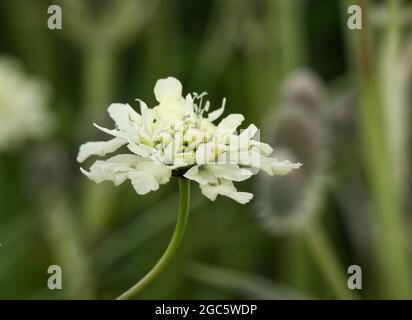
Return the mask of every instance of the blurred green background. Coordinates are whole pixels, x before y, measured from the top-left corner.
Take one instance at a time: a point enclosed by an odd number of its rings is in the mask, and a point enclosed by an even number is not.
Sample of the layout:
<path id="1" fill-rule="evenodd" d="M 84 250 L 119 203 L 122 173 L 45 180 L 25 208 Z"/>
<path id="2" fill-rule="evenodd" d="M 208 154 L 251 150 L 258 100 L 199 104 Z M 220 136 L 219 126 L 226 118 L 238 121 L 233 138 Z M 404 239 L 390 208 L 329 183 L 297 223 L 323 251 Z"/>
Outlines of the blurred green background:
<path id="1" fill-rule="evenodd" d="M 212 105 L 219 106 L 223 97 L 227 98 L 226 113 L 243 113 L 247 119 L 242 127 L 254 122 L 261 130 L 261 138 L 275 146 L 275 152 L 304 163 L 302 168 L 286 177 L 256 177 L 238 187 L 255 194 L 253 201 L 243 206 L 222 196 L 212 203 L 200 194 L 198 187 L 193 183 L 189 225 L 180 250 L 169 268 L 145 290 L 140 298 L 177 299 L 412 299 L 410 129 L 412 54 L 412 1 L 332 0 L 120 0 L 14 1 L 0 0 L 0 143 L 0 258 L 0 299 L 113 299 L 137 281 L 157 262 L 171 236 L 178 206 L 178 189 L 176 180 L 145 196 L 138 196 L 128 182 L 116 188 L 109 183 L 96 185 L 81 174 L 75 159 L 80 143 L 106 137 L 93 128 L 92 122 L 111 125 L 105 110 L 111 102 L 129 103 L 138 110 L 135 98 L 141 98 L 152 106 L 154 102 L 153 87 L 157 79 L 173 75 L 183 82 L 184 93 L 208 91 Z M 60 265 L 63 271 L 63 290 L 48 290 L 49 265 Z M 52 4 L 61 5 L 63 17 L 61 30 L 49 30 L 47 8 Z M 362 30 L 349 30 L 347 9 L 352 3 L 362 7 Z M 36 126 L 48 127 L 46 134 L 36 135 L 26 128 L 39 111 L 31 106 L 34 100 L 48 117 Z M 348 290 L 349 265 L 359 265 L 362 270 L 362 290 Z"/>

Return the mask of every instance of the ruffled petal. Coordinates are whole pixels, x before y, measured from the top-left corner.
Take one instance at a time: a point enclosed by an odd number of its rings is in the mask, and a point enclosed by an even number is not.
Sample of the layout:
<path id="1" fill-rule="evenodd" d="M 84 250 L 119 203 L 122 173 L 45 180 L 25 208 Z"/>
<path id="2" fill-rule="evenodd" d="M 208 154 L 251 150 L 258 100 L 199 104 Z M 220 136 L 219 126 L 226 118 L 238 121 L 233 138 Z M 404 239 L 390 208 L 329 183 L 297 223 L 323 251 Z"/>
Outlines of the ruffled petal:
<path id="1" fill-rule="evenodd" d="M 190 168 L 184 175 L 185 178 L 198 182 L 201 186 L 202 185 L 211 183 L 214 184 L 218 183 L 218 179 L 216 177 L 209 173 L 205 170 L 203 170 L 197 166 Z"/>
<path id="2" fill-rule="evenodd" d="M 142 195 L 149 193 L 151 191 L 155 191 L 159 189 L 159 184 L 155 177 L 151 175 L 147 174 L 143 172 L 134 172 L 129 174 L 129 177 L 134 188 L 137 193 L 137 194 Z"/>
<path id="3" fill-rule="evenodd" d="M 247 129 L 242 130 L 241 134 L 239 135 L 239 139 L 241 143 L 248 144 L 249 142 L 254 136 L 258 131 L 258 129 L 254 124 L 250 124 Z"/>
<path id="4" fill-rule="evenodd" d="M 157 150 L 152 147 L 144 144 L 129 143 L 127 146 L 129 150 L 133 152 L 133 153 L 146 159 L 150 158 L 156 151 Z"/>
<path id="5" fill-rule="evenodd" d="M 170 168 L 164 165 L 156 163 L 152 161 L 142 161 L 136 165 L 136 171 L 140 171 L 152 176 L 156 179 L 159 184 L 163 184 L 167 183 L 170 179 L 172 173 Z"/>
<path id="6" fill-rule="evenodd" d="M 112 181 L 117 186 L 124 182 L 128 177 L 128 173 L 134 170 L 139 162 L 143 161 L 141 158 L 133 155 L 125 155 L 117 155 L 105 161 L 101 160 L 96 161 L 90 168 L 90 171 L 87 171 L 81 168 L 81 172 L 86 175 L 89 179 L 98 183 L 105 181 Z"/>
<path id="7" fill-rule="evenodd" d="M 151 191 L 156 191 L 161 184 L 166 184 L 170 180 L 171 174 L 171 170 L 166 166 L 149 161 L 142 161 L 137 164 L 135 171 L 131 172 L 128 176 L 131 181 L 134 188 L 139 195 L 145 194 Z"/>
<path id="8" fill-rule="evenodd" d="M 232 181 L 243 181 L 248 179 L 252 176 L 252 172 L 250 170 L 242 168 L 235 164 L 212 164 L 208 165 L 204 165 L 202 168 L 207 172 L 216 177 L 221 178 Z"/>
<path id="9" fill-rule="evenodd" d="M 273 158 L 261 156 L 260 159 L 260 169 L 261 169 L 267 173 L 272 176 L 275 175 L 285 175 L 291 172 L 293 170 L 298 169 L 303 165 L 300 163 L 293 163 L 288 160 L 280 161 L 276 158 Z"/>
<path id="10" fill-rule="evenodd" d="M 236 131 L 236 130 L 244 120 L 244 116 L 240 114 L 231 114 L 229 115 L 223 119 L 221 121 L 218 125 L 218 132 L 221 131 L 229 133 L 232 133 Z"/>
<path id="11" fill-rule="evenodd" d="M 77 161 L 81 163 L 91 156 L 94 155 L 100 156 L 104 156 L 109 153 L 111 153 L 115 151 L 128 142 L 124 139 L 120 138 L 115 138 L 108 141 L 92 142 L 88 142 L 80 146 L 79 152 L 77 157 Z"/>
<path id="12" fill-rule="evenodd" d="M 273 150 L 273 149 L 269 144 L 253 140 L 251 140 L 251 145 L 252 147 L 256 147 L 259 149 L 260 153 L 264 155 L 264 156 L 268 156 L 272 154 Z"/>
<path id="13" fill-rule="evenodd" d="M 209 184 L 203 185 L 199 185 L 201 190 L 203 195 L 204 195 L 212 201 L 216 199 L 217 195 L 222 195 L 230 198 L 242 204 L 249 202 L 253 198 L 253 194 L 245 192 L 238 192 L 234 186 L 232 182 L 224 179 L 219 179 L 219 183 L 213 185 Z"/>
<path id="14" fill-rule="evenodd" d="M 116 127 L 119 131 L 123 132 L 129 141 L 139 142 L 138 129 L 142 124 L 142 118 L 129 104 L 113 103 L 108 108 L 108 112 L 110 116 L 114 121 L 116 125 Z"/>
<path id="15" fill-rule="evenodd" d="M 171 170 L 166 166 L 142 159 L 141 157 L 135 155 L 122 154 L 113 157 L 105 161 L 99 160 L 94 163 L 90 168 L 90 172 L 81 168 L 81 172 L 89 178 L 97 183 L 101 183 L 103 181 L 112 181 L 116 186 L 124 182 L 125 180 L 130 179 L 134 188 L 138 194 L 144 194 L 158 189 L 159 185 L 167 183 L 171 176 Z"/>

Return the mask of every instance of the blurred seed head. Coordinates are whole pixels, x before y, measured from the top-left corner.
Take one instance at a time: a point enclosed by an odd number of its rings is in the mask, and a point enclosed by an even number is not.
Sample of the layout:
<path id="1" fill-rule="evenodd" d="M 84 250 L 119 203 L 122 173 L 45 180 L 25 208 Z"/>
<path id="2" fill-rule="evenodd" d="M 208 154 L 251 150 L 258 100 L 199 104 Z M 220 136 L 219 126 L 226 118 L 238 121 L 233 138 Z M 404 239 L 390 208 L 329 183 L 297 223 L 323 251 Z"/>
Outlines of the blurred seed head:
<path id="1" fill-rule="evenodd" d="M 323 82 L 318 76 L 309 70 L 306 69 L 293 71 L 285 80 L 281 88 L 280 98 L 282 103 L 293 104 L 298 104 L 302 107 L 316 109 L 320 108 L 325 99 L 326 94 Z"/>
<path id="2" fill-rule="evenodd" d="M 274 177 L 267 178 L 263 176 L 259 177 L 256 187 L 257 209 L 258 216 L 265 230 L 273 234 L 278 235 L 303 231 L 309 226 L 315 215 L 319 212 L 322 200 L 322 194 L 327 182 L 327 176 L 328 150 L 327 146 L 328 130 L 322 116 L 322 107 L 326 98 L 325 89 L 321 80 L 314 74 L 307 70 L 292 72 L 282 86 L 279 102 L 268 116 L 263 131 L 270 144 L 274 146 L 274 156 L 280 159 L 298 160 L 304 164 L 299 170 L 281 179 Z"/>

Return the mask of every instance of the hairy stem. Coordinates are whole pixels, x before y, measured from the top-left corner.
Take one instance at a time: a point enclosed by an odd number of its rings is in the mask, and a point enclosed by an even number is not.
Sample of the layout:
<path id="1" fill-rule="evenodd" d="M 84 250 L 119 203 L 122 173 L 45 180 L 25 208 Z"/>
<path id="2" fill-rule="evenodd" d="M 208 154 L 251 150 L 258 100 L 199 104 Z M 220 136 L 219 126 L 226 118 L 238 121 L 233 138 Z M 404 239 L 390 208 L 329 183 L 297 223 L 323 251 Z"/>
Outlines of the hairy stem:
<path id="1" fill-rule="evenodd" d="M 179 178 L 180 199 L 178 216 L 176 226 L 171 240 L 165 252 L 156 264 L 142 279 L 129 289 L 118 297 L 117 300 L 126 300 L 134 298 L 137 295 L 161 273 L 168 265 L 174 256 L 182 240 L 188 218 L 190 199 L 190 181 L 183 178 Z"/>

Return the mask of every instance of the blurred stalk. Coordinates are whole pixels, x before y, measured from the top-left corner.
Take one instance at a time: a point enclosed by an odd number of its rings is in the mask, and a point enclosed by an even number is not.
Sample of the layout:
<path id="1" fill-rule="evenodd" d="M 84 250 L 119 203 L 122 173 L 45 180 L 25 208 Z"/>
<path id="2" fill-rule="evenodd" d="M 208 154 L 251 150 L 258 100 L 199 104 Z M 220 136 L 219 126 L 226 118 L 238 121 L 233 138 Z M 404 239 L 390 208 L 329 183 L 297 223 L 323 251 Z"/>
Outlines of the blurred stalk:
<path id="1" fill-rule="evenodd" d="M 84 101 L 88 115 L 92 120 L 97 122 L 102 121 L 102 117 L 107 109 L 109 101 L 113 98 L 114 84 L 116 83 L 115 78 L 116 62 L 114 53 L 110 46 L 102 41 L 94 41 L 84 50 L 83 61 L 83 93 Z"/>
<path id="2" fill-rule="evenodd" d="M 385 33 L 380 60 L 380 70 L 379 79 L 381 88 L 384 114 L 383 120 L 386 126 L 389 151 L 393 159 L 393 170 L 401 202 L 403 197 L 402 192 L 405 187 L 405 178 L 407 171 L 407 157 L 406 153 L 407 147 L 406 136 L 407 138 L 406 121 L 406 113 L 408 89 L 408 72 L 405 73 L 405 67 L 402 63 L 401 58 L 402 22 L 402 8 L 401 1 L 397 0 L 387 0 L 388 13 Z"/>
<path id="3" fill-rule="evenodd" d="M 191 278 L 200 282 L 226 291 L 233 292 L 236 296 L 240 295 L 243 299 L 255 299 L 270 300 L 289 299 L 296 300 L 313 299 L 313 298 L 304 293 L 276 283 L 273 283 L 269 280 L 254 274 L 251 274 L 237 270 L 196 262 L 192 262 L 185 269 L 185 273 Z"/>
<path id="4" fill-rule="evenodd" d="M 280 85 L 287 75 L 295 69 L 304 65 L 306 58 L 305 39 L 301 22 L 303 17 L 304 3 L 300 0 L 270 0 L 265 3 L 268 7 L 267 18 L 267 33 L 268 55 L 261 65 L 258 72 L 252 75 L 252 92 L 257 92 L 253 100 L 257 99 L 256 104 L 266 108 L 277 99 Z M 307 263 L 306 249 L 301 237 L 289 237 L 284 250 L 286 257 L 283 267 L 285 272 L 291 283 L 300 288 L 308 288 L 311 276 L 304 267 Z M 259 108 L 255 108 L 257 116 L 267 114 L 265 111 Z"/>
<path id="5" fill-rule="evenodd" d="M 43 76 L 56 80 L 56 76 L 55 69 L 56 65 L 55 52 L 54 48 L 51 44 L 50 37 L 46 32 L 52 32 L 47 29 L 47 18 L 46 13 L 47 7 L 43 6 L 40 2 L 32 1 L 17 0 L 15 1 L 4 1 L 1 3 L 2 9 L 7 15 L 7 20 L 10 25 L 9 36 L 14 40 L 10 43 L 15 45 L 19 55 L 24 59 L 25 64 L 29 66 L 33 71 Z"/>
<path id="6" fill-rule="evenodd" d="M 313 227 L 307 231 L 305 239 L 309 250 L 316 261 L 327 283 L 335 294 L 337 298 L 345 300 L 354 299 L 357 297 L 347 286 L 346 278 L 344 276 L 346 273 L 341 266 L 333 250 L 329 244 L 329 242 L 324 233 L 320 227 Z"/>
<path id="7" fill-rule="evenodd" d="M 91 299 L 95 297 L 94 287 L 92 284 L 93 280 L 88 258 L 80 242 L 79 230 L 76 227 L 71 213 L 68 209 L 67 202 L 63 197 L 51 195 L 49 199 L 44 199 L 44 212 L 43 217 L 46 235 L 55 260 L 55 264 L 59 265 L 62 269 L 63 279 L 63 290 L 67 298 L 76 299 Z"/>
<path id="8" fill-rule="evenodd" d="M 61 294 L 64 298 L 75 299 L 88 299 L 95 298 L 96 290 L 93 279 L 92 262 L 89 255 L 85 252 L 85 248 L 81 230 L 75 213 L 69 203 L 70 199 L 66 196 L 69 188 L 69 170 L 71 159 L 62 145 L 58 143 L 51 143 L 37 147 L 30 147 L 30 159 L 25 162 L 25 183 L 28 192 L 36 204 L 34 211 L 40 213 L 41 224 L 36 232 L 40 231 L 45 240 L 51 254 L 48 262 L 52 265 L 58 265 L 62 268 L 63 282 L 63 290 L 59 292 L 51 292 L 46 286 L 42 286 L 45 290 L 37 293 L 35 297 L 53 297 L 59 299 Z M 48 266 L 43 266 L 45 273 Z"/>
<path id="9" fill-rule="evenodd" d="M 113 95 L 115 80 L 115 73 L 116 65 L 114 53 L 108 46 L 98 41 L 92 43 L 84 50 L 83 63 L 83 93 L 86 118 L 90 126 L 91 122 L 101 123 L 106 110 Z M 113 205 L 113 197 L 110 195 L 113 191 L 110 185 L 104 184 L 94 185 L 85 180 L 84 184 L 83 201 L 84 223 L 91 240 L 100 234 L 106 223 Z"/>
<path id="10" fill-rule="evenodd" d="M 132 41 L 141 30 L 143 25 L 156 11 L 159 1 L 146 2 L 139 0 L 107 1 L 102 5 L 94 2 L 88 3 L 80 0 L 62 1 L 68 8 L 67 16 L 68 36 L 81 45 L 83 52 L 83 72 L 82 76 L 84 105 L 85 109 L 81 123 L 91 127 L 92 122 L 102 123 L 107 108 L 114 95 L 117 82 L 116 72 L 117 68 L 117 59 L 116 55 L 124 46 Z M 105 184 L 95 186 L 89 183 L 84 187 L 83 208 L 85 215 L 85 227 L 91 239 L 96 238 L 102 231 L 112 211 L 113 205 L 112 188 Z"/>
<path id="11" fill-rule="evenodd" d="M 113 95 L 114 90 L 116 65 L 114 51 L 102 41 L 92 41 L 85 49 L 83 56 L 83 97 L 87 122 L 91 125 L 92 122 L 101 123 L 106 110 Z M 87 186 L 84 186 L 83 200 L 84 224 L 88 234 L 92 239 L 99 235 L 107 222 L 113 203 L 110 193 L 112 188 L 106 184 L 91 184 L 87 181 Z"/>
<path id="12" fill-rule="evenodd" d="M 304 7 L 302 0 L 269 0 L 264 3 L 267 7 L 265 21 L 262 49 L 256 53 L 257 57 L 252 56 L 249 60 L 251 61 L 250 70 L 250 84 L 252 95 L 251 99 L 255 107 L 253 112 L 252 119 L 260 120 L 261 115 L 266 114 L 267 109 L 277 97 L 278 89 L 281 82 L 288 73 L 296 68 L 301 66 L 305 63 L 306 55 L 305 44 L 302 25 L 301 24 Z"/>
<path id="13" fill-rule="evenodd" d="M 357 4 L 362 8 L 363 20 L 363 30 L 350 31 L 346 26 L 347 16 L 346 11 L 351 2 L 343 0 L 344 25 L 353 65 L 353 72 L 356 79 L 359 91 L 359 118 L 364 150 L 365 169 L 369 181 L 375 220 L 376 253 L 379 265 L 382 297 L 392 299 L 405 299 L 411 297 L 410 268 L 406 248 L 406 233 L 405 229 L 401 195 L 396 177 L 395 161 L 400 155 L 394 155 L 395 149 L 391 146 L 394 142 L 391 138 L 385 117 L 391 109 L 392 105 L 386 105 L 382 93 L 375 60 L 372 33 L 369 20 L 370 1 L 366 0 L 357 0 Z M 392 17 L 389 23 L 385 40 L 383 45 L 386 52 L 384 56 L 387 61 L 392 60 L 398 46 L 398 34 L 399 30 L 393 18 L 397 11 L 395 1 L 390 0 L 386 3 L 391 7 Z"/>
<path id="14" fill-rule="evenodd" d="M 305 59 L 305 44 L 302 26 L 301 22 L 303 17 L 302 11 L 304 6 L 302 0 L 290 0 L 288 1 L 280 0 L 270 1 L 272 14 L 271 23 L 275 23 L 274 19 L 276 18 L 277 29 L 279 36 L 279 49 L 282 61 L 281 69 L 283 77 L 285 75 L 294 69 L 302 65 Z M 273 24 L 272 27 L 276 27 Z"/>
<path id="15" fill-rule="evenodd" d="M 202 75 L 207 74 L 207 77 L 203 77 L 204 84 L 211 92 L 215 89 L 219 79 L 225 71 L 225 69 L 231 61 L 241 38 L 244 37 L 244 30 L 241 29 L 254 12 L 250 9 L 254 4 L 247 0 L 229 0 L 227 1 L 214 1 L 212 10 L 209 20 L 205 29 L 204 36 L 196 63 L 194 71 L 191 76 L 193 80 L 197 80 L 198 75 Z"/>

